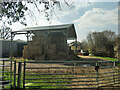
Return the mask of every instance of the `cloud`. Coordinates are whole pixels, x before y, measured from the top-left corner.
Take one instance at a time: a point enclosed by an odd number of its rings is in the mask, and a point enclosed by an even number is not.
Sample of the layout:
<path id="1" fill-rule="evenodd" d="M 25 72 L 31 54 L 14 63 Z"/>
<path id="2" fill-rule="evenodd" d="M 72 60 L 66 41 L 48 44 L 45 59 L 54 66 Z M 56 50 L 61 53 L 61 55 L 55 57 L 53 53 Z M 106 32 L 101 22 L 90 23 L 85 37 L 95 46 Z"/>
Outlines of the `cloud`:
<path id="1" fill-rule="evenodd" d="M 81 28 L 81 27 L 84 28 L 91 28 L 89 27 L 97 28 L 106 26 L 111 25 L 117 25 L 118 23 L 117 22 L 118 18 L 117 9 L 112 10 L 108 11 L 110 10 L 106 10 L 98 8 L 94 8 L 91 10 L 89 10 L 85 12 L 83 16 L 82 16 L 78 19 L 73 21 L 74 23 L 78 23 L 78 27 Z"/>
<path id="2" fill-rule="evenodd" d="M 61 10 L 59 10 L 60 8 L 56 6 L 54 9 L 54 13 L 56 13 L 59 18 L 60 18 L 73 14 L 77 14 L 79 12 L 80 8 L 83 8 L 88 7 L 94 4 L 92 3 L 87 1 L 79 0 L 65 0 L 68 2 L 69 6 L 64 2 L 61 2 L 60 6 L 61 8 Z"/>
<path id="3" fill-rule="evenodd" d="M 68 1 L 70 0 L 66 1 L 71 5 L 69 6 L 67 5 L 63 2 L 61 2 L 61 6 L 62 10 L 59 10 L 61 9 L 57 6 L 54 6 L 54 11 L 53 9 L 51 20 L 51 24 L 54 25 L 62 24 L 63 21 L 65 21 L 61 18 L 64 17 L 69 16 L 69 15 L 78 13 L 78 10 L 81 8 L 87 7 L 91 5 L 92 5 L 92 4 L 85 1 L 74 0 Z M 49 20 L 48 22 L 45 16 L 45 12 L 43 12 L 39 13 L 38 10 L 33 4 L 29 3 L 30 4 L 27 4 L 28 9 L 29 7 L 29 11 L 25 13 L 26 15 L 26 16 L 27 27 L 31 27 L 34 26 L 32 27 L 39 26 L 45 26 L 50 25 L 50 24 Z M 16 23 L 14 24 L 10 27 L 14 30 L 12 31 L 16 30 L 19 30 L 26 27 L 23 27 L 25 26 L 18 24 L 20 23 Z M 38 7 L 41 11 L 45 9 L 43 7 L 45 6 L 42 4 L 40 5 L 37 3 L 39 7 Z M 49 12 L 51 12 L 50 9 Z"/>
<path id="4" fill-rule="evenodd" d="M 91 2 L 119 2 L 119 0 L 88 0 Z"/>
<path id="5" fill-rule="evenodd" d="M 82 16 L 78 19 L 77 19 L 72 22 L 76 24 L 78 36 L 82 36 L 80 35 L 84 36 L 81 38 L 85 38 L 88 33 L 89 32 L 94 30 L 95 31 L 111 30 L 116 31 L 114 32 L 118 32 L 117 28 L 118 26 L 118 8 L 111 10 L 107 10 L 99 8 L 94 8 L 91 10 L 89 10 L 84 13 L 83 16 Z"/>

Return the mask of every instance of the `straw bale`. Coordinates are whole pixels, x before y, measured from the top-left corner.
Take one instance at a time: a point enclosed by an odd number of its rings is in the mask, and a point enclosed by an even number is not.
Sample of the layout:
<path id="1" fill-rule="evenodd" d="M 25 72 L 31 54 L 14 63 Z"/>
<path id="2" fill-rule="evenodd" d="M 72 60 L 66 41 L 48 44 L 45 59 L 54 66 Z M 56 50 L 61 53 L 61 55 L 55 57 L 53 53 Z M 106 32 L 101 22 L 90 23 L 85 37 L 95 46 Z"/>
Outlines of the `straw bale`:
<path id="1" fill-rule="evenodd" d="M 34 37 L 36 38 L 32 41 L 40 41 L 40 42 L 44 40 L 45 42 L 45 38 L 43 37 Z"/>
<path id="2" fill-rule="evenodd" d="M 32 45 L 32 42 L 34 41 L 28 41 L 27 43 L 28 45 Z"/>
<path id="3" fill-rule="evenodd" d="M 33 58 L 36 60 L 44 60 L 45 59 L 45 55 L 40 55 L 40 56 Z"/>
<path id="4" fill-rule="evenodd" d="M 55 44 L 51 44 L 50 47 L 50 49 L 55 49 L 56 51 L 56 45 Z"/>

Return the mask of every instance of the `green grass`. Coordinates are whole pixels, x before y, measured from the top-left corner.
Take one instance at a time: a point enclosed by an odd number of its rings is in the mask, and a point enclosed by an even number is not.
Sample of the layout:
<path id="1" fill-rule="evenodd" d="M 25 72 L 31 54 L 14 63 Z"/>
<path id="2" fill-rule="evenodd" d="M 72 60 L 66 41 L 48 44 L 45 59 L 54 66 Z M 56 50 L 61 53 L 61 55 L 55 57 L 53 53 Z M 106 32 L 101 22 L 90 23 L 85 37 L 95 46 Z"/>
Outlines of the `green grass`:
<path id="1" fill-rule="evenodd" d="M 105 57 L 93 56 L 92 55 L 89 57 L 95 57 L 101 59 L 112 61 L 118 61 L 118 59 L 116 58 Z M 120 62 L 116 62 L 116 66 L 120 66 Z"/>
<path id="2" fill-rule="evenodd" d="M 69 86 L 49 86 L 52 85 L 64 85 L 71 84 L 66 82 L 64 83 L 44 83 L 47 82 L 54 82 L 67 81 L 71 81 L 68 79 L 41 79 L 44 78 L 54 78 L 52 77 L 57 78 L 73 77 L 70 75 L 27 75 L 26 78 L 41 78 L 38 80 L 27 80 L 24 82 L 28 82 L 30 83 L 25 83 L 25 85 L 32 86 L 36 86 L 34 87 L 26 87 L 27 90 L 29 89 L 32 90 L 34 88 L 44 89 L 45 88 L 51 89 L 51 88 L 55 89 L 56 88 L 69 88 Z M 23 85 L 23 73 L 21 76 L 21 85 L 20 85 L 22 89 Z M 13 80 L 14 82 L 14 78 L 12 75 L 12 87 L 14 85 Z M 10 73 L 5 73 L 4 76 L 10 76 Z M 11 79 L 9 78 L 11 77 L 8 77 L 4 78 L 6 81 Z M 18 78 L 16 75 L 16 85 L 17 87 L 17 82 Z M 33 83 L 35 82 L 44 82 L 42 83 Z M 10 88 L 10 86 L 6 86 L 5 88 Z M 31 73 L 34 74 L 36 73 Z M 39 86 L 41 87 L 36 87 Z"/>
<path id="3" fill-rule="evenodd" d="M 95 56 L 89 56 L 91 57 L 95 57 L 101 59 L 113 61 L 118 61 L 118 59 L 116 58 L 105 57 Z"/>
<path id="4" fill-rule="evenodd" d="M 42 83 L 28 83 L 28 86 L 30 84 L 32 86 L 42 86 L 39 88 L 43 89 L 41 88 L 50 88 L 48 89 L 53 88 L 70 88 L 67 86 L 49 86 L 52 85 L 66 85 L 71 83 L 65 83 L 67 82 L 63 83 L 45 83 L 48 82 L 54 82 L 67 81 L 71 81 L 68 79 L 41 79 L 44 78 L 60 78 L 71 77 L 71 75 L 28 75 L 30 76 L 26 76 L 26 78 L 40 78 L 40 80 L 26 80 L 26 82 L 44 82 Z"/>

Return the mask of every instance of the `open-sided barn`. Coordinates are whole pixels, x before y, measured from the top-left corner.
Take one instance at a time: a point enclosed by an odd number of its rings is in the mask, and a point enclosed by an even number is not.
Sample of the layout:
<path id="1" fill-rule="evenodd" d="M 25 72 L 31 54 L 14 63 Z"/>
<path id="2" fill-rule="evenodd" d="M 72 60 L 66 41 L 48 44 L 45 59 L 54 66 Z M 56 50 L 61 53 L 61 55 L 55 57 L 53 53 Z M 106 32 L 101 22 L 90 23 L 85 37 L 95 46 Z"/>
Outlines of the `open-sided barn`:
<path id="1" fill-rule="evenodd" d="M 55 60 L 60 59 L 64 60 L 62 59 L 67 59 L 71 57 L 72 58 L 76 56 L 73 54 L 70 55 L 69 50 L 70 52 L 70 50 L 68 46 L 67 40 L 76 40 L 77 36 L 76 37 L 76 32 L 74 26 L 74 24 L 65 24 L 63 25 L 46 26 L 40 27 L 36 27 L 26 28 L 22 30 L 18 31 L 12 32 L 12 34 L 20 34 L 22 33 L 23 35 L 23 31 L 26 35 L 31 35 L 32 39 L 30 40 L 29 38 L 30 36 L 27 37 L 27 41 L 28 41 L 26 46 L 24 48 L 23 52 L 23 56 L 24 58 L 33 59 L 50 59 Z"/>

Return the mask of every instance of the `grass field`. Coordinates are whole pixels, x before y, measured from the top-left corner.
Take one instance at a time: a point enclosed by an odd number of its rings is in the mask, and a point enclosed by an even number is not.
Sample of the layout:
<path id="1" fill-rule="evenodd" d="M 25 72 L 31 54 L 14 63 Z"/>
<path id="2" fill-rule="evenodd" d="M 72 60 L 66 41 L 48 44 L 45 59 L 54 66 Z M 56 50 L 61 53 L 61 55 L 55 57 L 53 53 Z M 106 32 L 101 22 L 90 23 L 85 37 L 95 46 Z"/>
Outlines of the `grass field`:
<path id="1" fill-rule="evenodd" d="M 118 59 L 116 58 L 105 57 L 95 56 L 89 56 L 91 57 L 95 57 L 101 59 L 112 61 L 118 61 Z"/>
<path id="2" fill-rule="evenodd" d="M 40 86 L 40 88 L 69 88 L 68 86 L 59 86 L 59 85 L 66 85 L 71 83 L 56 83 L 56 82 L 66 82 L 66 81 L 70 81 L 69 79 L 43 79 L 43 78 L 61 78 L 61 76 L 60 75 L 32 75 L 32 76 L 31 75 L 27 76 L 27 78 L 40 78 L 38 80 L 26 80 L 26 82 L 29 82 L 24 85 L 27 86 L 28 85 L 29 86 L 29 85 L 34 87 L 35 86 L 37 88 L 37 86 Z M 63 77 L 65 78 L 65 77 L 70 77 L 70 75 L 67 75 L 67 76 L 62 76 Z M 28 88 L 32 88 L 32 87 L 28 87 Z M 51 83 L 51 82 L 54 82 L 54 83 Z M 58 85 L 58 86 L 55 86 L 55 85 Z M 53 87 L 52 85 L 54 85 Z M 27 88 L 27 87 L 26 87 Z"/>
<path id="3" fill-rule="evenodd" d="M 32 67 L 37 68 L 35 67 L 43 68 L 43 67 L 47 69 L 26 69 L 26 74 L 27 74 L 26 77 L 26 79 L 32 79 L 30 80 L 26 80 L 25 86 L 34 86 L 34 88 L 38 88 L 39 87 L 35 87 L 37 86 L 41 87 L 39 89 L 43 89 L 46 88 L 51 89 L 62 88 L 66 89 L 64 88 L 71 88 L 71 86 L 64 86 L 66 85 L 72 84 L 71 85 L 77 84 L 75 85 L 82 84 L 96 84 L 96 78 L 89 78 L 88 80 L 88 77 L 96 77 L 96 74 L 92 74 L 97 72 L 95 71 L 94 67 L 88 67 L 90 68 L 86 67 L 87 68 L 83 67 L 79 67 L 79 66 L 74 67 L 70 65 L 62 64 L 48 64 L 44 63 L 38 64 L 39 63 L 33 64 L 28 63 L 27 62 L 26 67 Z M 105 73 L 114 71 L 115 70 L 111 68 L 109 69 L 103 69 L 99 70 L 99 73 Z M 65 75 L 37 75 L 40 74 L 56 74 L 58 73 L 71 73 L 68 75 L 69 74 Z M 60 68 L 58 67 L 71 68 L 69 69 L 53 69 L 49 67 L 56 67 Z M 62 78 L 69 78 L 72 77 L 76 77 L 74 78 L 81 77 L 83 78 L 81 79 L 59 79 Z M 76 88 L 80 87 L 79 88 L 87 87 L 91 87 L 93 86 L 84 86 L 80 85 L 82 86 L 72 86 L 72 88 Z M 23 87 L 23 74 L 22 72 L 21 81 L 21 87 Z M 114 78 L 112 77 L 103 78 L 103 75 L 105 74 L 101 74 L 102 79 L 110 79 Z M 27 90 L 30 89 L 28 90 L 33 90 L 33 87 L 26 87 Z M 76 83 L 68 82 L 69 81 L 81 81 L 82 79 L 82 82 L 74 82 Z M 105 84 L 110 81 L 105 80 L 102 82 L 106 82 Z M 10 73 L 5 73 L 5 77 L 6 76 Z M 50 78 L 59 78 L 57 79 L 48 79 Z M 83 82 L 87 80 L 90 81 L 90 82 Z M 111 76 L 113 74 L 111 73 L 109 74 L 107 74 Z M 16 85 L 17 83 L 17 75 L 16 77 Z M 5 80 L 6 80 L 10 79 L 6 77 Z M 14 77 L 12 77 L 12 80 L 14 80 Z M 62 83 L 57 83 L 57 82 L 61 82 Z M 98 86 L 96 85 L 94 86 L 93 87 L 94 87 Z M 95 82 L 91 82 L 92 80 Z M 59 85 L 63 85 L 63 86 L 59 86 Z M 34 75 L 29 75 L 30 74 L 32 74 Z M 9 86 L 6 87 L 9 88 Z M 39 79 L 34 79 L 37 78 Z M 57 86 L 52 86 L 55 85 Z M 22 59 L 21 61 L 23 61 Z M 35 89 L 37 90 L 39 90 L 37 89 Z M 46 68 L 47 67 L 49 68 Z M 106 74 L 105 75 L 106 77 Z M 51 83 L 52 82 L 54 83 Z M 12 84 L 13 86 L 13 83 Z"/>
<path id="4" fill-rule="evenodd" d="M 34 86 L 32 87 L 26 87 L 26 89 L 30 89 L 37 88 L 41 89 L 44 88 L 42 89 L 46 88 L 50 89 L 51 88 L 70 88 L 67 86 L 58 86 L 60 85 L 64 85 L 71 84 L 66 82 L 71 80 L 67 79 L 42 79 L 45 78 L 61 78 L 61 76 L 62 75 L 27 75 L 26 78 L 31 78 L 29 79 L 36 78 L 40 78 L 36 80 L 37 79 L 30 80 L 26 80 L 25 86 Z M 5 73 L 4 76 L 6 77 L 7 78 L 3 78 L 6 80 L 10 80 L 10 77 L 7 77 L 5 76 L 9 76 L 11 74 L 9 73 Z M 19 86 L 23 87 L 23 75 L 21 75 L 21 85 Z M 62 76 L 62 78 L 68 77 L 66 78 L 71 77 L 73 76 L 70 75 L 66 75 Z M 12 77 L 12 85 L 14 86 L 13 80 L 14 82 L 14 77 Z M 17 82 L 18 78 L 16 75 L 16 88 L 17 86 Z M 5 88 L 10 88 L 10 86 L 6 86 Z M 56 83 L 57 82 L 64 82 L 62 83 Z M 53 82 L 55 83 L 51 83 L 52 82 Z M 35 74 L 34 72 L 33 74 Z M 53 85 L 55 86 L 52 86 Z"/>

